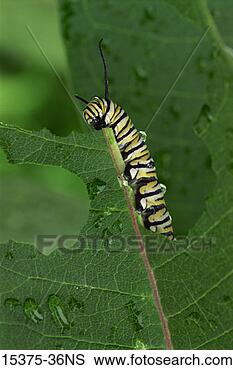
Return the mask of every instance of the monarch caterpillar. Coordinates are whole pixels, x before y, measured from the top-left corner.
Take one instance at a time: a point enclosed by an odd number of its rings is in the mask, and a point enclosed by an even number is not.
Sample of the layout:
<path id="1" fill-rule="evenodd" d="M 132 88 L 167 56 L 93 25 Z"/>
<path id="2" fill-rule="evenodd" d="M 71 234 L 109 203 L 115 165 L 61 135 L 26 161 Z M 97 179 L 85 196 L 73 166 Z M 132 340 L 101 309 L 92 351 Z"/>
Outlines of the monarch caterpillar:
<path id="1" fill-rule="evenodd" d="M 164 235 L 170 240 L 174 239 L 173 229 L 171 222 L 171 217 L 167 209 L 164 197 L 164 191 L 163 186 L 159 183 L 154 162 L 151 156 L 144 139 L 140 132 L 138 132 L 127 113 L 117 104 L 109 99 L 108 80 L 107 68 L 101 45 L 102 39 L 99 42 L 99 49 L 104 69 L 105 94 L 105 98 L 96 97 L 92 98 L 90 102 L 83 98 L 77 95 L 74 96 L 86 104 L 83 113 L 84 118 L 88 125 L 92 126 L 97 130 L 108 127 L 112 129 L 120 152 L 125 164 L 124 177 L 134 192 L 135 200 L 135 209 L 141 216 L 145 228 Z"/>

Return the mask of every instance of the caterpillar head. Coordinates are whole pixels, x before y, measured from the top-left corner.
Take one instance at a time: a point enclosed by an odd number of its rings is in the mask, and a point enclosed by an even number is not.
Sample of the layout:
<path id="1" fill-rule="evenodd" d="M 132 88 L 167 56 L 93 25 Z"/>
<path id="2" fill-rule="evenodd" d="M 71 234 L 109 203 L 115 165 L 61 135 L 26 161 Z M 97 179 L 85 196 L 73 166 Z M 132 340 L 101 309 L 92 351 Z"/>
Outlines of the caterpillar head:
<path id="1" fill-rule="evenodd" d="M 84 109 L 83 114 L 84 118 L 88 125 L 92 126 L 97 130 L 99 130 L 108 126 L 109 122 L 109 116 L 106 111 L 107 111 L 107 107 L 109 103 L 110 104 L 108 88 L 108 79 L 107 68 L 105 60 L 102 49 L 102 43 L 103 39 L 102 38 L 99 42 L 99 49 L 104 69 L 104 76 L 105 92 L 104 97 L 105 95 L 105 99 L 102 99 L 98 97 L 95 97 L 89 102 L 85 99 L 80 96 L 76 95 L 74 96 L 77 98 L 81 101 L 87 105 Z"/>
<path id="2" fill-rule="evenodd" d="M 88 125 L 92 126 L 97 130 L 107 127 L 107 124 L 105 120 L 106 105 L 105 100 L 98 97 L 94 97 L 87 105 L 84 110 L 83 113 L 84 118 Z"/>

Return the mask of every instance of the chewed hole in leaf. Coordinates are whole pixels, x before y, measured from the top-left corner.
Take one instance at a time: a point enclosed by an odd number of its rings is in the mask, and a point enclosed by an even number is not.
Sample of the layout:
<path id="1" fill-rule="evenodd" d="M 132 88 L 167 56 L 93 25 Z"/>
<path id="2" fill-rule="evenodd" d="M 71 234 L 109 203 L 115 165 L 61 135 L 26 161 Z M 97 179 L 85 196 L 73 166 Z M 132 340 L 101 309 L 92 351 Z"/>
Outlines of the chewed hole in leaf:
<path id="1" fill-rule="evenodd" d="M 104 191 L 106 184 L 103 180 L 96 178 L 92 181 L 87 183 L 87 188 L 88 194 L 91 200 L 95 199 L 97 195 Z"/>
<path id="2" fill-rule="evenodd" d="M 4 304 L 11 312 L 15 312 L 16 308 L 21 305 L 20 301 L 18 299 L 14 298 L 6 298 L 4 302 Z"/>
<path id="3" fill-rule="evenodd" d="M 3 162 L 5 167 L 3 167 L 8 174 L 1 177 L 0 192 L 5 195 L 1 199 L 1 208 L 5 216 L 1 221 L 0 228 L 0 241 L 15 240 L 22 242 L 29 242 L 34 244 L 35 240 L 35 236 L 44 235 L 54 235 L 77 234 L 88 217 L 88 199 L 84 183 L 74 175 L 63 169 L 54 167 L 43 167 L 28 165 L 24 167 L 17 165 L 13 166 Z M 8 259 L 13 259 L 14 255 L 13 249 L 4 257 Z M 52 250 L 51 248 L 43 248 L 42 252 L 46 253 Z M 56 248 L 56 244 L 52 248 Z"/>
<path id="4" fill-rule="evenodd" d="M 26 317 L 30 320 L 35 323 L 37 323 L 43 320 L 44 318 L 42 313 L 39 307 L 38 303 L 36 303 L 35 299 L 31 298 L 27 298 L 24 303 L 24 312 Z"/>
<path id="5" fill-rule="evenodd" d="M 56 295 L 50 295 L 48 298 L 48 306 L 52 317 L 54 321 L 61 330 L 63 333 L 66 329 L 70 329 L 71 327 L 71 323 L 70 323 L 62 301 L 61 298 Z"/>
<path id="6" fill-rule="evenodd" d="M 194 123 L 194 128 L 196 133 L 201 136 L 202 135 L 207 131 L 213 119 L 213 115 L 212 117 L 210 106 L 206 104 L 204 104 L 201 109 L 197 119 Z"/>

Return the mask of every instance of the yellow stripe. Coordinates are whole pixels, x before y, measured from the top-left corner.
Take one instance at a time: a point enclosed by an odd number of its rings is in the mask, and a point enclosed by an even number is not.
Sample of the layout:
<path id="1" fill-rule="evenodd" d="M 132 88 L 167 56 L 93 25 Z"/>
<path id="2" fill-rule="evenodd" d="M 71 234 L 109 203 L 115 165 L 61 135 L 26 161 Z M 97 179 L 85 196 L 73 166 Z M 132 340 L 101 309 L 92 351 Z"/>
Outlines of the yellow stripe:
<path id="1" fill-rule="evenodd" d="M 128 117 L 126 117 L 122 119 L 117 125 L 115 129 L 116 136 L 118 137 L 118 134 L 125 125 L 127 123 Z M 128 124 L 127 125 L 128 127 Z"/>
<path id="2" fill-rule="evenodd" d="M 147 184 L 140 187 L 140 189 L 139 189 L 141 194 L 144 194 L 148 192 L 152 192 L 157 185 L 158 183 L 158 181 L 152 181 Z"/>
<path id="3" fill-rule="evenodd" d="M 135 137 L 127 147 L 125 151 L 126 153 L 137 146 L 139 144 L 140 140 L 140 136 L 138 133 L 137 137 Z M 143 151 L 144 150 L 144 146 L 146 150 L 146 145 L 144 145 L 139 149 Z"/>
<path id="4" fill-rule="evenodd" d="M 95 112 L 98 117 L 99 114 L 99 110 L 97 109 L 100 109 L 96 103 L 92 103 L 90 106 L 90 110 L 91 109 Z"/>
<path id="5" fill-rule="evenodd" d="M 121 140 L 119 144 L 121 145 L 125 145 L 126 144 L 132 140 L 135 139 L 138 134 L 138 132 L 133 132 L 135 133 L 131 133 L 125 137 L 125 138 Z M 119 139 L 119 136 L 118 137 Z"/>
<path id="6" fill-rule="evenodd" d="M 121 107 L 116 104 L 114 106 L 115 111 L 114 109 L 114 113 L 112 117 L 112 120 L 116 120 L 117 117 L 122 110 Z"/>
<path id="7" fill-rule="evenodd" d="M 131 157 L 130 162 L 132 165 L 136 165 L 140 163 L 142 162 L 140 161 L 147 161 L 150 157 L 150 155 L 148 149 L 147 151 L 140 153 L 137 152 Z M 139 156 L 140 158 L 138 159 L 134 159 Z"/>
<path id="8" fill-rule="evenodd" d="M 154 214 L 149 216 L 148 218 L 149 222 L 153 223 L 154 222 L 160 220 L 160 218 L 166 214 L 167 212 L 166 208 L 164 208 L 158 211 Z M 158 224 L 157 226 L 159 226 Z M 162 226 L 161 224 L 160 226 Z"/>
<path id="9" fill-rule="evenodd" d="M 140 169 L 139 168 L 136 176 L 136 179 L 139 179 L 144 177 L 145 178 L 156 177 L 156 173 L 155 171 L 151 172 L 148 172 L 141 168 Z M 147 169 L 150 171 L 153 169 Z"/>

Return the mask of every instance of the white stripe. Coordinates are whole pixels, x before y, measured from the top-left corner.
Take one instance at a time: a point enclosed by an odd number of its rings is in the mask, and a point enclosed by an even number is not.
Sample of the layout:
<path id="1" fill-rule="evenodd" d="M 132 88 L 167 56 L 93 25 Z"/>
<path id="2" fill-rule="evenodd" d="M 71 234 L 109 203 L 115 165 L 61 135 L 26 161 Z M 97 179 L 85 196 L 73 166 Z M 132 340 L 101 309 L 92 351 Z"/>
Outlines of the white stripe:
<path id="1" fill-rule="evenodd" d="M 137 174 L 138 170 L 133 168 L 131 169 L 130 170 L 130 174 L 132 179 L 134 179 Z"/>

